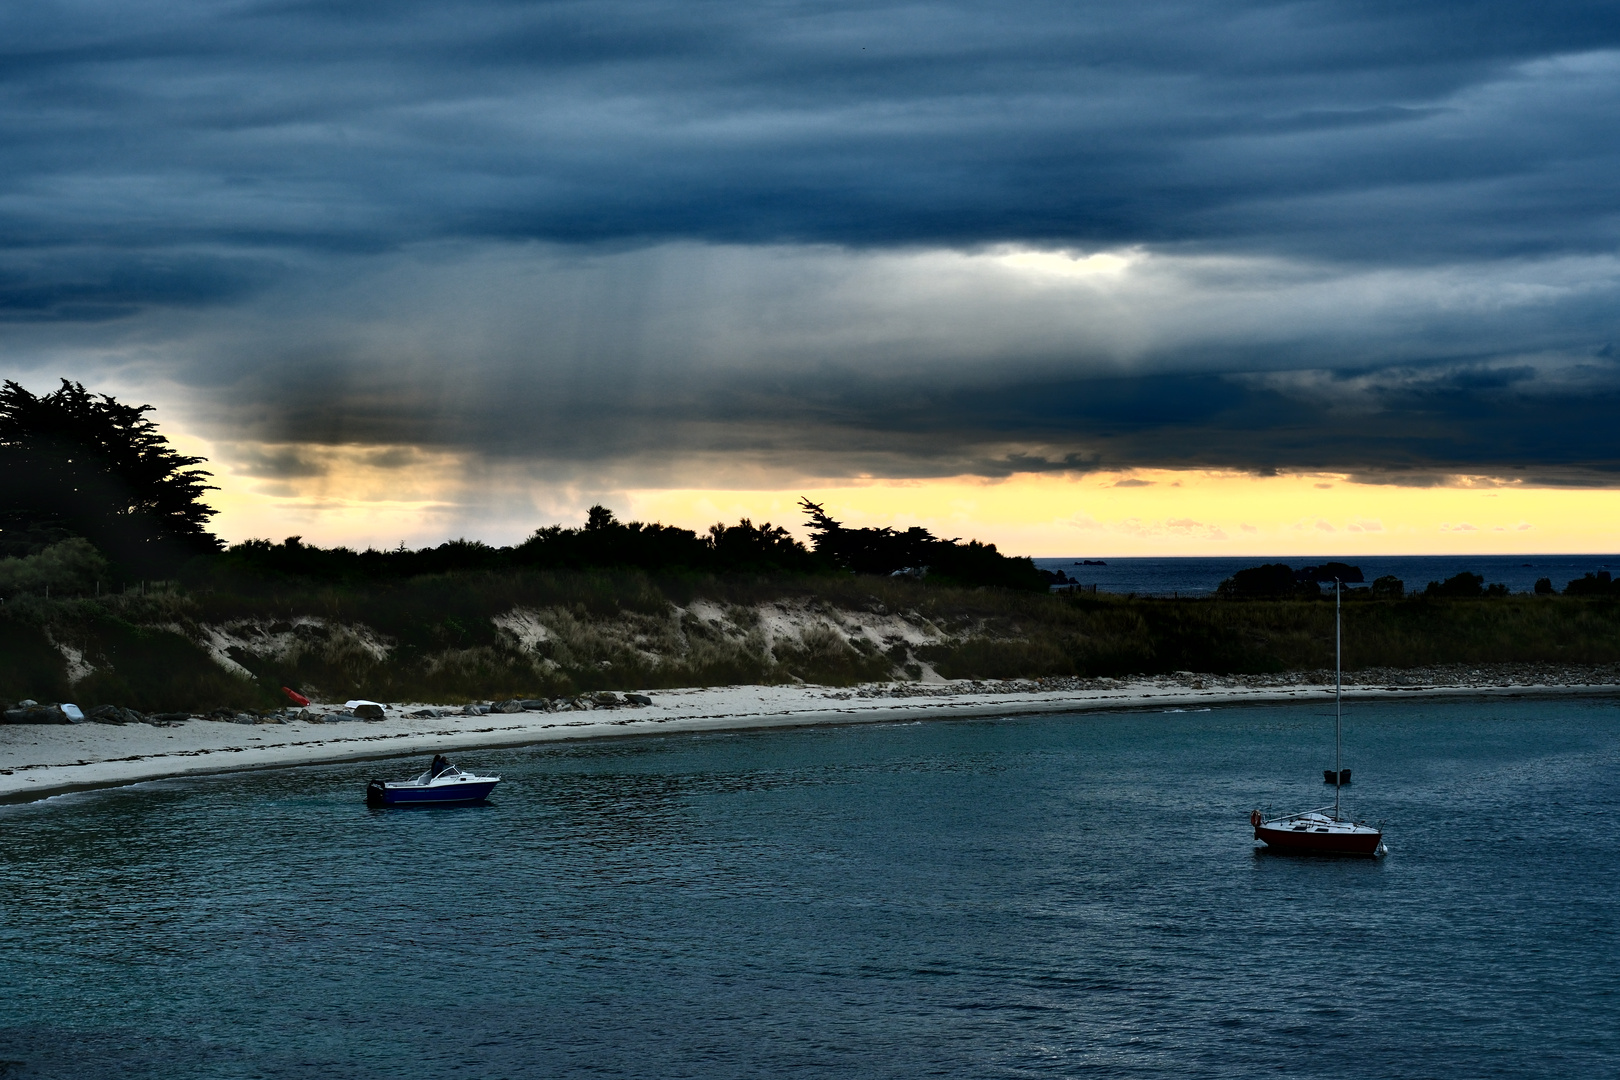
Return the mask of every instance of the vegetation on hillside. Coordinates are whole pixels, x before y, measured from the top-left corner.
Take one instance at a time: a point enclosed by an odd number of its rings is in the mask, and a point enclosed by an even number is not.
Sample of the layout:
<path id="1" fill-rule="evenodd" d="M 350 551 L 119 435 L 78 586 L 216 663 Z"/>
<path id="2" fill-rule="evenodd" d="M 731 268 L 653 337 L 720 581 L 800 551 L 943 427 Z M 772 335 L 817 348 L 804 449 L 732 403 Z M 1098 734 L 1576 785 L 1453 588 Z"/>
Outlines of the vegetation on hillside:
<path id="1" fill-rule="evenodd" d="M 0 698 L 120 704 L 145 711 L 278 705 L 283 684 L 328 701 L 352 697 L 449 702 L 678 686 L 802 681 L 836 686 L 878 680 L 915 680 L 928 669 L 947 679 L 1147 675 L 1182 671 L 1237 674 L 1323 669 L 1332 660 L 1333 606 L 1311 598 L 1248 602 L 1150 599 L 961 588 L 879 576 L 645 574 L 638 571 L 516 571 L 427 575 L 360 586 L 296 583 L 266 593 L 170 589 L 90 599 L 23 598 L 0 607 Z M 1620 662 L 1620 602 L 1610 597 L 1435 598 L 1422 596 L 1345 604 L 1345 663 L 1349 670 L 1465 664 L 1606 664 Z M 241 666 L 233 676 L 219 658 Z"/>
<path id="2" fill-rule="evenodd" d="M 805 501 L 813 541 L 807 546 L 782 527 L 743 519 L 735 525 L 715 524 L 705 533 L 659 523 L 621 522 L 607 507 L 592 506 L 585 523 L 575 529 L 558 525 L 541 528 L 517 546 L 500 548 L 463 539 L 420 550 L 358 551 L 343 547 L 318 548 L 292 536 L 279 544 L 257 539 L 231 546 L 223 555 L 188 567 L 187 578 L 193 585 L 229 580 L 234 588 L 251 588 L 254 581 L 374 582 L 456 572 L 549 571 L 613 569 L 655 574 L 758 575 L 911 575 L 939 583 L 1045 591 L 1051 576 L 1036 569 L 1031 559 L 1005 556 L 992 544 L 937 539 L 925 529 L 849 528 L 828 517 L 821 506 Z"/>
<path id="3" fill-rule="evenodd" d="M 64 383 L 40 398 L 9 382 L 0 393 L 0 576 L 0 697 L 124 705 L 145 711 L 276 705 L 283 685 L 324 697 L 452 701 L 725 683 L 807 682 L 838 685 L 885 679 L 1113 676 L 1191 671 L 1239 675 L 1322 668 L 1331 656 L 1332 612 L 1323 582 L 1362 584 L 1361 570 L 1340 562 L 1294 569 L 1278 562 L 1238 572 L 1211 599 L 1175 601 L 1047 592 L 1064 580 L 984 543 L 942 539 L 921 528 L 849 528 L 806 499 L 810 544 L 771 523 L 716 524 L 705 533 L 655 523 L 623 522 L 598 505 L 580 527 L 547 526 L 511 548 L 460 539 L 422 550 L 365 551 L 254 539 L 223 550 L 209 533 L 200 460 L 175 454 L 140 408 Z M 1345 593 L 1345 661 L 1350 670 L 1456 664 L 1605 664 L 1620 661 L 1620 586 L 1606 572 L 1571 581 L 1560 598 L 1545 578 L 1525 597 L 1466 572 L 1411 592 L 1389 576 Z"/>

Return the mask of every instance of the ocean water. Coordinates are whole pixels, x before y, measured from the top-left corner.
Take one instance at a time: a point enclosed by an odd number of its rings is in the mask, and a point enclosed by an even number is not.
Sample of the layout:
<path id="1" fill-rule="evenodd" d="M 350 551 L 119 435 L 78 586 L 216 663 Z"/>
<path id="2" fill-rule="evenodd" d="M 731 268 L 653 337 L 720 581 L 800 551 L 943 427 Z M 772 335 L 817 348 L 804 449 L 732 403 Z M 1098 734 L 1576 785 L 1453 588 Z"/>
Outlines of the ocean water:
<path id="1" fill-rule="evenodd" d="M 1420 591 L 1431 581 L 1442 581 L 1464 571 L 1482 575 L 1488 583 L 1503 583 L 1513 592 L 1531 592 L 1537 579 L 1547 577 L 1560 592 L 1573 579 L 1604 570 L 1620 577 L 1620 555 L 1601 555 L 1435 556 L 1172 558 L 1092 559 L 1089 566 L 1084 556 L 1035 558 L 1036 565 L 1046 570 L 1061 570 L 1087 586 L 1096 585 L 1101 592 L 1161 596 L 1198 596 L 1213 593 L 1220 582 L 1237 571 L 1266 563 L 1283 562 L 1297 569 L 1330 561 L 1344 562 L 1360 568 L 1367 583 L 1389 574 L 1403 581 L 1408 591 Z"/>
<path id="2" fill-rule="evenodd" d="M 360 800 L 366 778 L 411 773 L 420 760 L 196 777 L 0 809 L 0 1075 L 10 1078 L 985 1077 L 1598 1077 L 1620 1073 L 1620 790 L 1620 707 L 1611 699 L 1357 704 L 1346 713 L 1351 807 L 1386 823 L 1390 855 L 1373 861 L 1257 854 L 1245 822 L 1255 804 L 1302 809 L 1332 798 L 1318 777 L 1332 750 L 1328 705 L 1072 715 L 638 739 L 471 753 L 462 762 L 507 778 L 487 807 L 369 811 Z"/>

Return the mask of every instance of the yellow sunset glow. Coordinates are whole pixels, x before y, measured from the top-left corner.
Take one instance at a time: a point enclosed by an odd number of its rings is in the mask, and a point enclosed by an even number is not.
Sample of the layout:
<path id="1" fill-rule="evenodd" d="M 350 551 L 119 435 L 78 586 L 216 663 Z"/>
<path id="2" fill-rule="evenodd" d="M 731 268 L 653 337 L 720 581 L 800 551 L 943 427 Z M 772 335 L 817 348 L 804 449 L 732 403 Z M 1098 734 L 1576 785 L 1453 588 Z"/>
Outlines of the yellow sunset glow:
<path id="1" fill-rule="evenodd" d="M 543 524 L 579 524 L 588 505 L 601 500 L 625 519 L 660 521 L 701 531 L 716 521 L 772 521 L 805 536 L 797 499 L 805 495 L 851 526 L 924 526 L 940 536 L 983 539 L 1010 553 L 1040 556 L 1250 556 L 1481 553 L 1591 553 L 1620 551 L 1620 490 L 1525 487 L 1481 478 L 1459 478 L 1444 486 L 1416 487 L 1355 483 L 1340 475 L 1256 476 L 1234 472 L 1149 470 L 1100 474 L 1023 474 L 997 481 L 970 477 L 920 480 L 819 481 L 782 489 L 639 489 L 594 491 L 469 471 L 463 459 L 409 448 L 338 448 L 313 449 L 311 476 L 271 479 L 234 471 L 214 457 L 216 531 L 228 540 L 301 534 L 311 543 L 365 547 L 422 546 L 460 535 L 496 544 L 515 543 Z M 211 446 L 181 438 L 184 451 L 207 454 Z"/>
<path id="2" fill-rule="evenodd" d="M 1077 476 L 1022 475 L 1000 482 L 966 478 L 909 482 L 883 481 L 802 491 L 848 525 L 923 525 L 939 535 L 982 538 L 1011 553 L 1035 555 L 1160 556 L 1611 552 L 1620 548 L 1620 493 L 1612 490 L 1530 488 L 1475 480 L 1437 487 L 1404 487 L 1353 483 L 1338 475 L 1268 476 L 1203 471 L 1140 471 L 1130 473 Z M 630 493 L 633 516 L 695 527 L 745 516 L 796 526 L 798 492 L 640 491 Z"/>

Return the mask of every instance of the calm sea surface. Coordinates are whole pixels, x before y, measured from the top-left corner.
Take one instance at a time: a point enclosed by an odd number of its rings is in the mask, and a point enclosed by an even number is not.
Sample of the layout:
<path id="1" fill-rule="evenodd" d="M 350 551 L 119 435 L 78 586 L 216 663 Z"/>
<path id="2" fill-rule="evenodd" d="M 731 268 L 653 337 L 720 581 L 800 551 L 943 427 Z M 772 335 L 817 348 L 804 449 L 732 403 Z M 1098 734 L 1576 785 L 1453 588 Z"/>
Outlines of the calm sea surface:
<path id="1" fill-rule="evenodd" d="M 1339 560 L 1362 569 L 1366 583 L 1389 574 L 1403 581 L 1408 591 L 1420 591 L 1431 581 L 1442 581 L 1464 571 L 1479 574 L 1489 583 L 1503 583 L 1513 592 L 1531 592 L 1537 579 L 1545 577 L 1560 591 L 1573 579 L 1604 570 L 1620 577 L 1620 555 L 1598 555 L 1432 556 L 1173 558 L 1130 558 L 1095 560 L 1088 566 L 1082 556 L 1035 558 L 1036 565 L 1047 570 L 1061 570 L 1088 586 L 1095 584 L 1101 592 L 1194 596 L 1212 593 L 1221 581 L 1244 568 L 1280 561 L 1296 568 Z"/>
<path id="2" fill-rule="evenodd" d="M 366 778 L 410 773 L 420 761 L 297 769 L 165 782 L 0 810 L 0 1075 L 11 1078 L 426 1077 L 1598 1077 L 1620 1073 L 1620 709 L 1613 700 L 1355 705 L 1346 716 L 1355 809 L 1387 822 L 1390 855 L 1374 862 L 1257 855 L 1245 824 L 1256 803 L 1303 809 L 1325 799 L 1319 770 L 1331 761 L 1328 705 L 1045 717 L 660 738 L 467 754 L 463 762 L 507 777 L 486 808 L 369 811 L 360 800 Z"/>

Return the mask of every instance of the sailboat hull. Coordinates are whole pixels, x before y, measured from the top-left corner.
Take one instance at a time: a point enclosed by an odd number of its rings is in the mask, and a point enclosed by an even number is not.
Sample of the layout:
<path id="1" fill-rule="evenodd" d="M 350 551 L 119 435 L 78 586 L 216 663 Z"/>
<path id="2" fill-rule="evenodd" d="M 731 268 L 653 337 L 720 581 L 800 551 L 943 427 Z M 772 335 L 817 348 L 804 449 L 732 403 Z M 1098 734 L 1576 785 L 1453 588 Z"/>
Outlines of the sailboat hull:
<path id="1" fill-rule="evenodd" d="M 1286 852 L 1373 856 L 1378 854 L 1382 841 L 1381 831 L 1369 827 L 1337 823 L 1333 825 L 1319 825 L 1311 823 L 1301 830 L 1298 822 L 1285 821 L 1256 826 L 1254 832 L 1255 839 L 1262 841 L 1271 849 Z"/>

